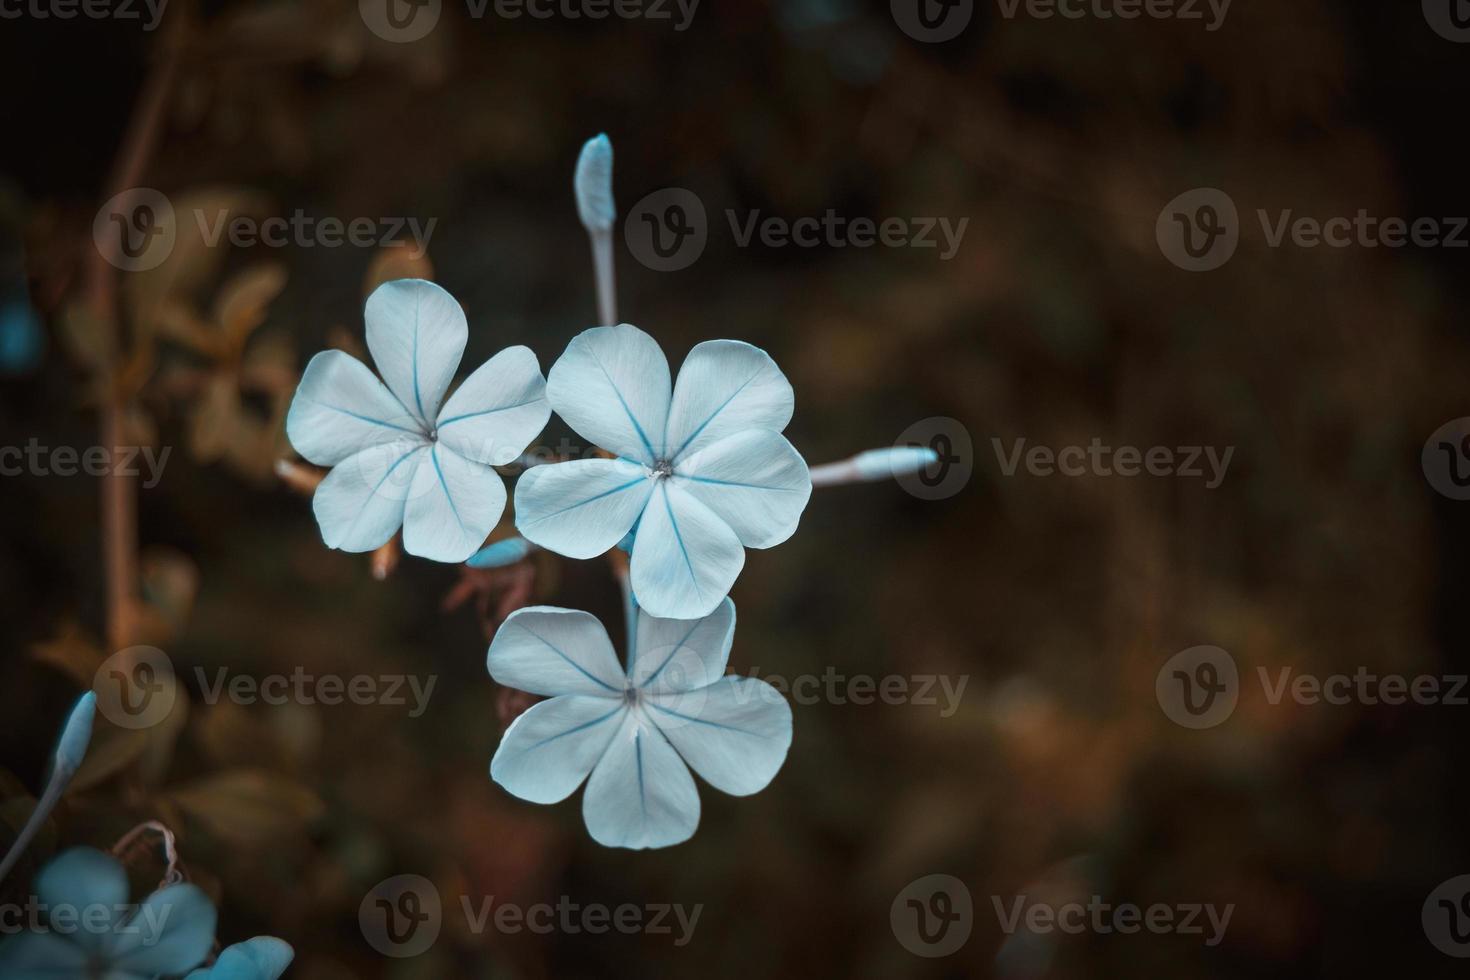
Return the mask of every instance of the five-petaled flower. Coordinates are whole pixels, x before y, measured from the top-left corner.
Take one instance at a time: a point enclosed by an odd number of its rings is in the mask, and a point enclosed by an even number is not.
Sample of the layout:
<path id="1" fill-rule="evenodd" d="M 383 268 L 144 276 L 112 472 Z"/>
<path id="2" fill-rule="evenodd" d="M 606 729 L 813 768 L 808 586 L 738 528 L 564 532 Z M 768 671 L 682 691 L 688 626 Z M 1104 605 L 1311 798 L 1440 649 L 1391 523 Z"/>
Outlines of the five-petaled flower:
<path id="1" fill-rule="evenodd" d="M 639 609 L 627 670 L 621 667 L 603 626 L 589 613 L 550 607 L 529 607 L 510 615 L 495 637 L 488 652 L 488 670 L 499 684 L 551 698 L 529 708 L 508 727 L 491 764 L 491 777 L 514 795 L 537 804 L 564 800 L 587 780 L 582 813 L 591 836 L 606 847 L 651 848 L 677 844 L 692 837 L 700 818 L 700 800 L 689 768 L 717 789 L 741 797 L 764 789 L 784 762 L 792 737 L 792 716 L 787 702 L 764 680 L 724 675 L 735 628 L 735 605 L 726 597 L 710 615 L 695 621 L 656 618 Z"/>
<path id="2" fill-rule="evenodd" d="M 0 975 L 9 980 L 36 980 L 62 978 L 113 980 L 140 980 L 185 974 L 205 960 L 214 942 L 216 910 L 203 891 L 191 884 L 173 884 L 151 894 L 138 906 L 129 905 L 129 880 L 120 862 L 96 849 L 80 847 L 66 851 L 46 865 L 36 878 L 34 892 L 38 905 L 49 917 L 49 928 L 25 932 L 0 944 Z"/>
<path id="3" fill-rule="evenodd" d="M 551 406 L 577 433 L 618 456 L 614 459 L 588 459 L 533 467 L 521 476 L 515 491 L 516 526 L 522 535 L 538 545 L 573 558 L 591 558 L 615 546 L 632 531 L 631 580 L 639 604 L 660 618 L 693 619 L 710 614 L 727 594 L 744 564 L 744 547 L 769 548 L 791 537 L 811 493 L 810 473 L 802 457 L 780 433 L 792 417 L 794 398 L 791 385 L 766 352 L 740 341 L 718 340 L 698 344 L 688 355 L 673 386 L 665 354 L 650 336 L 631 324 L 593 328 L 574 338 L 549 373 L 546 391 Z"/>
<path id="4" fill-rule="evenodd" d="M 550 413 L 537 357 L 523 345 L 503 350 L 471 374 L 447 401 L 442 401 L 463 355 L 468 333 L 465 315 L 453 297 L 439 286 L 423 280 L 396 280 L 381 285 L 368 299 L 365 311 L 367 344 L 386 386 L 362 362 L 341 351 L 320 352 L 309 362 L 287 416 L 287 432 L 293 446 L 309 462 L 333 468 L 315 491 L 313 506 L 326 545 L 352 552 L 371 551 L 387 542 L 402 525 L 404 549 L 414 555 L 444 562 L 462 562 L 481 546 L 504 510 L 507 494 L 501 478 L 491 467 L 513 461 L 545 426 Z"/>

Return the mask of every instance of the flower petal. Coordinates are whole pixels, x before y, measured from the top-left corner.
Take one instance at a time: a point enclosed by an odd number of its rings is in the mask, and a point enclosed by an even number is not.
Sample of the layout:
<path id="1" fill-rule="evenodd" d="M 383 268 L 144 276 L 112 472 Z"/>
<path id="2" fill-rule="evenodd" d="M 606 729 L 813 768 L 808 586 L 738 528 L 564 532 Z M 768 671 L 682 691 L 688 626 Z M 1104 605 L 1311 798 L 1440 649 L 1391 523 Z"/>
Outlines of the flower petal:
<path id="1" fill-rule="evenodd" d="M 334 466 L 349 456 L 368 447 L 392 441 L 406 434 L 420 434 L 420 424 L 364 364 L 345 352 L 330 350 L 316 354 L 307 365 L 292 401 L 286 420 L 287 439 L 301 456 L 316 465 Z"/>
<path id="2" fill-rule="evenodd" d="M 696 619 L 713 612 L 735 581 L 744 563 L 744 551 L 734 531 L 715 512 L 669 479 L 659 483 L 641 517 L 631 556 L 631 585 L 640 605 L 654 616 L 677 619 Z"/>
<path id="3" fill-rule="evenodd" d="M 572 695 L 555 698 L 535 704 L 518 716 L 505 733 L 492 761 L 490 777 L 513 795 L 531 802 L 546 804 L 563 800 L 576 790 L 601 758 L 618 726 L 618 718 L 629 710 L 621 699 Z"/>
<path id="4" fill-rule="evenodd" d="M 25 932 L 0 942 L 0 975 L 9 980 L 74 980 L 87 975 L 90 956 L 87 950 L 67 937 L 51 932 Z"/>
<path id="5" fill-rule="evenodd" d="M 526 346 L 514 346 L 501 351 L 474 371 L 458 388 L 438 413 L 436 428 L 439 441 L 467 458 L 490 465 L 503 465 L 517 458 L 546 425 L 551 409 L 545 397 L 545 381 L 534 353 Z"/>
<path id="6" fill-rule="evenodd" d="M 185 980 L 278 980 L 294 958 L 294 950 L 289 944 L 275 937 L 261 936 L 224 948 L 212 967 L 195 970 Z"/>
<path id="7" fill-rule="evenodd" d="M 89 847 L 74 847 L 55 857 L 37 875 L 34 885 L 38 901 L 48 907 L 68 906 L 76 915 L 89 905 L 105 906 L 111 912 L 129 900 L 129 886 L 125 871 L 118 861 L 104 852 Z"/>
<path id="8" fill-rule="evenodd" d="M 628 712 L 590 777 L 583 801 L 584 820 L 592 837 L 603 846 L 639 849 L 670 846 L 691 838 L 700 818 L 700 801 L 690 771 L 658 729 L 635 712 Z"/>
<path id="9" fill-rule="evenodd" d="M 383 283 L 369 296 L 365 308 L 366 341 L 375 363 L 390 390 L 427 431 L 439 411 L 440 404 L 463 355 L 468 333 L 466 318 L 457 301 L 441 287 L 425 280 L 401 279 Z"/>
<path id="10" fill-rule="evenodd" d="M 388 541 L 403 523 L 406 499 L 410 493 L 418 465 L 428 455 L 429 447 L 423 440 L 415 441 L 406 437 L 399 441 L 362 450 L 334 467 L 314 492 L 313 507 L 324 541 L 329 547 L 351 552 L 370 552 Z"/>
<path id="11" fill-rule="evenodd" d="M 213 905 L 201 889 L 191 884 L 175 884 L 154 893 L 147 898 L 117 936 L 112 946 L 112 965 L 114 969 L 145 976 L 185 974 L 205 959 L 213 946 L 217 914 Z"/>
<path id="12" fill-rule="evenodd" d="M 542 547 L 572 558 L 584 559 L 594 557 L 614 547 L 638 520 L 654 486 L 645 467 L 627 460 L 589 459 L 533 466 L 519 477 L 515 491 L 516 528 L 522 536 Z"/>
<path id="13" fill-rule="evenodd" d="M 628 674 L 634 684 L 649 692 L 682 691 L 707 686 L 724 674 L 733 638 L 736 617 L 733 603 L 727 596 L 710 615 L 695 621 L 657 618 L 640 609 L 638 613 L 634 659 Z"/>
<path id="14" fill-rule="evenodd" d="M 440 443 L 435 443 L 417 467 L 405 504 L 403 546 L 408 553 L 440 562 L 462 562 L 474 553 L 484 542 L 503 512 L 507 496 L 502 478 L 490 467 L 467 459 Z"/>
<path id="15" fill-rule="evenodd" d="M 549 606 L 535 606 L 521 609 L 511 614 L 500 627 L 491 643 L 487 657 L 488 670 L 497 683 L 531 693 L 551 696 L 573 694 L 621 698 L 626 685 L 625 677 L 603 624 L 589 613 Z"/>
<path id="16" fill-rule="evenodd" d="M 734 434 L 684 457 L 678 465 L 674 481 L 724 519 L 746 547 L 768 548 L 787 540 L 794 532 L 813 491 L 809 469 L 796 449 L 781 434 L 769 430 L 751 429 Z"/>
<path id="17" fill-rule="evenodd" d="M 554 410 L 581 436 L 616 454 L 650 464 L 663 456 L 665 425 L 669 410 L 671 383 L 667 361 L 656 341 L 634 325 L 593 327 L 574 338 L 550 370 L 546 394 Z"/>
<path id="18" fill-rule="evenodd" d="M 754 428 L 781 432 L 789 422 L 794 408 L 794 393 L 788 380 L 765 351 L 741 341 L 717 340 L 699 344 L 692 349 L 680 369 L 668 418 L 667 444 L 670 457 L 678 463 L 679 458 L 743 430 Z"/>
<path id="19" fill-rule="evenodd" d="M 688 763 L 704 780 L 723 792 L 739 796 L 752 794 L 766 787 L 786 759 L 792 736 L 792 712 L 786 700 L 768 683 L 754 678 L 727 676 L 704 688 L 681 693 L 651 694 L 646 700 L 649 716 Z"/>

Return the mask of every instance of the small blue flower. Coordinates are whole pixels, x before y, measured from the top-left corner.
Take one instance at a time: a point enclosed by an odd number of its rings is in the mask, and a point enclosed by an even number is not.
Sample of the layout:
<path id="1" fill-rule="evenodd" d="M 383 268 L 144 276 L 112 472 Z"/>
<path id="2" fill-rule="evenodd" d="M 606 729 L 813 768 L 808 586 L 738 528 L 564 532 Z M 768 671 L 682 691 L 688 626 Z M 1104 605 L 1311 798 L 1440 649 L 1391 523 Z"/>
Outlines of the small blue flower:
<path id="1" fill-rule="evenodd" d="M 314 493 L 313 507 L 326 545 L 351 552 L 373 551 L 403 526 L 403 547 L 411 554 L 443 562 L 462 562 L 481 546 L 503 512 L 507 494 L 502 479 L 491 467 L 512 462 L 544 427 L 550 414 L 537 357 L 525 346 L 506 348 L 470 375 L 440 407 L 462 357 L 468 333 L 465 315 L 453 297 L 439 286 L 419 279 L 384 282 L 368 299 L 365 311 L 367 345 L 387 386 L 361 362 L 340 350 L 318 353 L 307 366 L 287 416 L 287 434 L 296 450 L 312 463 L 333 468 Z"/>
<path id="2" fill-rule="evenodd" d="M 660 619 L 639 610 L 628 669 L 621 668 L 604 627 L 589 613 L 550 607 L 527 607 L 509 616 L 496 635 L 487 654 L 490 673 L 499 684 L 550 697 L 523 712 L 506 731 L 491 764 L 491 777 L 516 797 L 543 804 L 564 800 L 587 780 L 582 812 L 591 837 L 605 846 L 640 849 L 670 846 L 693 836 L 702 809 L 690 768 L 718 790 L 741 797 L 763 790 L 783 764 L 792 738 L 791 708 L 774 688 L 758 679 L 724 675 L 735 627 L 735 605 L 727 598 L 709 615 L 696 621 Z"/>
<path id="3" fill-rule="evenodd" d="M 655 340 L 632 324 L 592 328 L 575 337 L 550 371 L 545 394 L 552 407 L 578 434 L 617 455 L 617 459 L 588 459 L 533 467 L 520 477 L 515 494 L 517 530 L 535 544 L 573 558 L 591 558 L 617 545 L 637 525 L 631 551 L 631 580 L 640 603 L 654 616 L 692 620 L 712 613 L 727 594 L 744 564 L 744 547 L 769 548 L 791 537 L 811 493 L 811 477 L 803 458 L 780 433 L 792 416 L 794 401 L 791 385 L 764 350 L 733 340 L 705 341 L 692 349 L 672 386 L 667 360 Z"/>
<path id="4" fill-rule="evenodd" d="M 225 948 L 211 967 L 198 969 L 188 974 L 186 980 L 278 980 L 294 958 L 294 950 L 290 945 L 277 938 L 261 936 Z"/>
<path id="5" fill-rule="evenodd" d="M 140 980 L 185 974 L 205 959 L 214 943 L 216 909 L 202 891 L 192 884 L 173 884 L 154 893 L 136 907 L 129 905 L 129 884 L 123 867 L 112 857 L 92 848 L 78 847 L 62 853 L 41 870 L 34 883 L 38 909 L 48 915 L 48 929 L 26 932 L 0 944 L 0 976 L 10 980 L 49 980 L 95 978 L 106 980 Z"/>

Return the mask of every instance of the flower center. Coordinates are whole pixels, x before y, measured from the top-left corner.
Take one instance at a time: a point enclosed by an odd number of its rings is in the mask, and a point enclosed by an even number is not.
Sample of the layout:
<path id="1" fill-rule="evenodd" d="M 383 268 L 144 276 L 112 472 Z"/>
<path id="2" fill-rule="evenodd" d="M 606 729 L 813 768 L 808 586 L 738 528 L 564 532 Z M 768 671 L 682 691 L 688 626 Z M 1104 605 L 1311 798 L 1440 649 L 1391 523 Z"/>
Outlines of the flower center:
<path id="1" fill-rule="evenodd" d="M 658 459 L 652 467 L 652 472 L 654 479 L 664 479 L 670 477 L 673 473 L 673 464 L 671 460 L 663 459 Z"/>
<path id="2" fill-rule="evenodd" d="M 630 708 L 636 707 L 640 700 L 640 689 L 629 682 L 625 688 L 623 695 L 623 700 L 626 706 Z"/>

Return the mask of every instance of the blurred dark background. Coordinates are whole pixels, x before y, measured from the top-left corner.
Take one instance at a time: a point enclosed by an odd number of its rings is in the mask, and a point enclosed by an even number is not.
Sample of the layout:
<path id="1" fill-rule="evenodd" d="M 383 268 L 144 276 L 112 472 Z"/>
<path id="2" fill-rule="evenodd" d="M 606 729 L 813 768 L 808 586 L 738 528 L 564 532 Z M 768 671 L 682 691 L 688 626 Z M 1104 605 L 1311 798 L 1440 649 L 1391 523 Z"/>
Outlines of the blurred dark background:
<path id="1" fill-rule="evenodd" d="M 1470 506 L 1436 493 L 1419 468 L 1425 438 L 1466 409 L 1465 248 L 1270 248 L 1254 214 L 1467 216 L 1461 130 L 1470 48 L 1435 34 L 1417 4 L 1235 1 L 1218 31 L 1198 21 L 1034 18 L 982 1 L 956 39 L 924 44 L 902 31 L 886 3 L 703 1 L 685 31 L 666 21 L 473 18 L 451 0 L 427 38 L 398 45 L 369 32 L 355 3 L 170 2 L 156 31 L 120 20 L 11 18 L 0 23 L 6 153 L 0 166 L 0 302 L 8 303 L 0 445 L 96 446 L 99 405 L 123 386 L 131 436 L 172 452 L 159 485 L 136 494 L 145 611 L 131 638 L 164 648 L 182 675 L 189 710 L 137 738 L 100 723 L 89 767 L 5 892 L 13 895 L 49 851 L 78 842 L 105 848 L 145 818 L 176 825 L 189 873 L 217 898 L 223 942 L 270 932 L 297 947 L 292 977 L 1125 977 L 1448 976 L 1457 965 L 1425 936 L 1420 908 L 1438 883 L 1467 871 L 1466 706 L 1268 703 L 1255 670 L 1448 676 L 1470 672 L 1463 619 Z M 536 559 L 515 579 L 410 559 L 378 582 L 367 559 L 324 549 L 306 497 L 275 478 L 283 411 L 304 361 L 323 347 L 361 345 L 364 292 L 385 275 L 429 274 L 461 300 L 472 328 L 462 374 L 505 345 L 529 344 L 545 368 L 595 316 L 590 261 L 569 188 L 578 147 L 602 130 L 614 141 L 619 207 L 667 186 L 693 189 L 710 213 L 709 247 L 688 269 L 653 272 L 618 242 L 620 316 L 657 336 L 675 365 L 695 342 L 733 336 L 768 349 L 798 393 L 790 437 L 813 465 L 893 442 L 923 418 L 958 419 L 973 441 L 973 476 L 958 494 L 926 500 L 894 482 L 818 490 L 791 542 L 750 556 L 733 595 L 741 613 L 731 667 L 770 675 L 969 676 L 958 711 L 917 704 L 797 704 L 791 756 L 766 792 L 737 801 L 702 786 L 703 822 L 692 842 L 652 854 L 600 849 L 583 830 L 579 801 L 541 808 L 510 798 L 487 778 L 507 706 L 483 667 L 487 633 L 506 594 L 594 611 L 620 636 L 618 592 L 603 563 Z M 36 792 L 65 708 L 109 650 L 96 477 L 1 477 L 5 821 Z M 404 263 L 403 249 L 179 245 L 159 270 L 118 275 L 125 382 L 99 368 L 97 326 L 81 313 L 96 258 L 90 230 L 148 74 L 174 45 L 178 67 L 141 184 L 211 213 L 437 219 L 425 264 Z M 455 901 L 703 904 L 691 942 L 664 935 L 471 934 L 452 911 L 433 950 L 413 960 L 380 957 L 358 931 L 358 903 L 376 881 L 421 873 Z M 1235 904 L 1223 943 L 1182 935 L 1005 935 L 992 905 L 1025 894 L 1036 900 Z M 387 706 L 203 704 L 193 668 L 241 673 L 433 673 L 439 686 L 421 718 Z M 990 441 L 1086 445 L 1094 436 L 1111 445 L 1236 447 L 1227 479 L 1004 476 Z M 723 213 L 970 219 L 955 257 L 913 248 L 738 247 Z M 1234 716 L 1204 732 L 1175 726 L 1155 700 L 1155 676 L 1170 655 L 1200 643 L 1228 649 L 1244 680 Z M 1215 272 L 1186 273 L 1160 253 L 1154 225 L 1166 201 L 1200 186 L 1225 189 L 1242 213 L 1239 250 Z M 973 933 L 950 957 L 917 957 L 890 927 L 890 904 L 912 880 L 953 874 L 974 898 Z"/>

